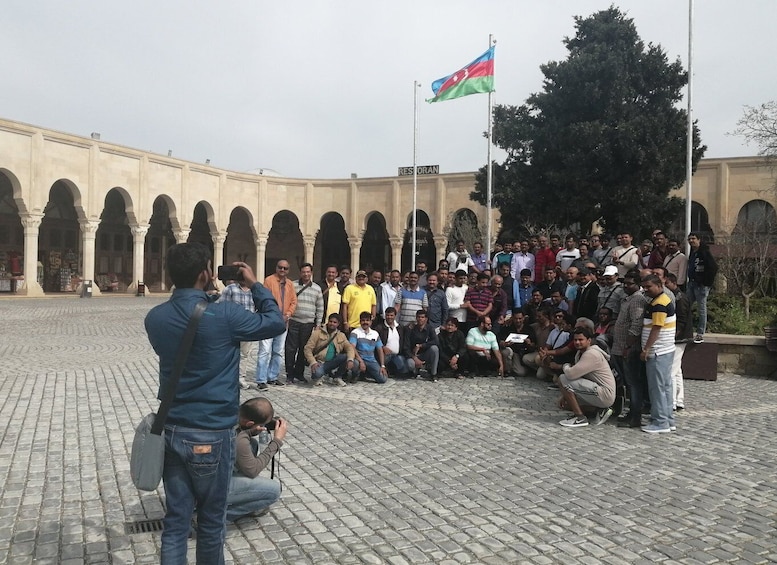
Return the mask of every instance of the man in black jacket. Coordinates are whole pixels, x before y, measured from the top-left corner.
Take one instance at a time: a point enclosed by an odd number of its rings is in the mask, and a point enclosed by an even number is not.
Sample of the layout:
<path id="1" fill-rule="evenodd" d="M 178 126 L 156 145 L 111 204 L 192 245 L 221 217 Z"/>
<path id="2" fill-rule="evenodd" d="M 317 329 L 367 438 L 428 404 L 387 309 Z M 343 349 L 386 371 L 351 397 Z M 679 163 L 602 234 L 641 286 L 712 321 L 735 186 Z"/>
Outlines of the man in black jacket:
<path id="1" fill-rule="evenodd" d="M 600 289 L 596 282 L 596 274 L 592 272 L 587 267 L 581 267 L 578 273 L 578 293 L 573 305 L 573 314 L 575 318 L 585 317 L 593 320 L 597 317 L 598 307 L 598 297 Z"/>
<path id="2" fill-rule="evenodd" d="M 396 317 L 397 313 L 395 307 L 391 306 L 385 309 L 383 320 L 374 322 L 372 328 L 378 333 L 383 344 L 383 351 L 385 360 L 385 364 L 390 374 L 401 377 L 407 377 L 413 372 L 413 363 L 405 355 L 405 335 L 407 329 L 396 322 Z"/>
<path id="3" fill-rule="evenodd" d="M 437 374 L 439 358 L 439 350 L 437 334 L 428 322 L 428 315 L 426 310 L 421 309 L 416 312 L 416 323 L 411 325 L 405 330 L 404 355 L 409 358 L 413 364 L 417 375 L 426 376 L 421 370 L 425 367 L 429 380 L 437 381 Z"/>
<path id="4" fill-rule="evenodd" d="M 463 378 L 463 374 L 464 370 L 467 366 L 467 348 L 464 334 L 459 329 L 459 321 L 454 317 L 449 317 L 446 322 L 441 328 L 438 336 L 439 350 L 440 357 L 438 367 L 440 373 L 447 373 L 452 371 L 456 378 Z"/>
<path id="5" fill-rule="evenodd" d="M 698 232 L 691 232 L 687 238 L 691 249 L 688 262 L 688 291 L 687 296 L 692 307 L 694 302 L 698 302 L 698 311 L 699 321 L 697 325 L 694 343 L 700 343 L 704 341 L 703 336 L 706 330 L 707 318 L 707 301 L 711 288 L 714 283 L 718 268 L 717 264 L 708 247 L 702 240 Z"/>

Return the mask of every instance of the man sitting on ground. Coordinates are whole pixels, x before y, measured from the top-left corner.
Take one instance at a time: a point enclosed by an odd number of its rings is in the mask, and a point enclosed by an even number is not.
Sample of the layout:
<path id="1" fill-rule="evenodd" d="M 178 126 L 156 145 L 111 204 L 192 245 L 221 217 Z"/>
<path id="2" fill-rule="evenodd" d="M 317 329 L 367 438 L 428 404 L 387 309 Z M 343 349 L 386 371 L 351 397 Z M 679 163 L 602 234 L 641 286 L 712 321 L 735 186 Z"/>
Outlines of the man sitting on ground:
<path id="1" fill-rule="evenodd" d="M 503 360 L 496 337 L 491 330 L 492 324 L 489 316 L 481 316 L 478 320 L 478 325 L 470 330 L 467 335 L 466 342 L 471 366 L 470 370 L 477 372 L 485 376 L 495 369 L 497 369 L 497 377 L 504 377 L 504 365 Z"/>
<path id="2" fill-rule="evenodd" d="M 243 403 L 239 409 L 239 423 L 240 429 L 235 438 L 235 464 L 228 491 L 226 520 L 233 521 L 246 516 L 263 514 L 280 498 L 280 483 L 271 479 L 258 476 L 280 450 L 287 431 L 287 422 L 280 418 L 274 420 L 274 410 L 269 400 L 264 397 L 255 397 Z M 268 442 L 269 435 L 266 427 L 271 421 L 274 425 L 273 436 Z M 263 447 L 260 454 L 259 447 Z"/>
<path id="3" fill-rule="evenodd" d="M 324 377 L 335 373 L 330 383 L 346 387 L 343 377 L 347 370 L 352 370 L 354 363 L 354 349 L 345 334 L 340 331 L 341 321 L 340 315 L 332 312 L 327 319 L 327 324 L 314 330 L 304 349 L 305 358 L 310 366 L 311 378 L 314 385 L 321 385 Z"/>
<path id="4" fill-rule="evenodd" d="M 387 379 L 387 373 L 384 360 L 383 344 L 378 333 L 370 327 L 372 319 L 371 312 L 364 311 L 359 316 L 360 326 L 352 330 L 349 337 L 349 341 L 355 348 L 355 360 L 349 381 L 354 384 L 360 376 L 369 376 L 379 384 L 385 383 Z"/>
<path id="5" fill-rule="evenodd" d="M 467 352 L 466 339 L 464 335 L 459 329 L 459 321 L 454 317 L 449 317 L 441 329 L 438 337 L 440 356 L 438 367 L 439 373 L 451 373 L 458 378 L 463 378 L 463 373 L 467 365 Z"/>
<path id="6" fill-rule="evenodd" d="M 399 377 L 409 377 L 413 370 L 414 364 L 404 355 L 405 340 L 407 328 L 398 324 L 396 320 L 397 313 L 395 307 L 389 307 L 385 311 L 383 321 L 373 325 L 373 329 L 377 332 L 383 345 L 384 361 L 389 373 Z"/>
<path id="7" fill-rule="evenodd" d="M 439 358 L 439 349 L 437 335 L 434 329 L 428 322 L 428 315 L 426 310 L 421 309 L 416 312 L 416 323 L 408 327 L 406 331 L 404 349 L 405 356 L 410 360 L 417 376 L 422 376 L 436 383 Z"/>
<path id="8" fill-rule="evenodd" d="M 615 399 L 615 379 L 609 364 L 609 355 L 594 344 L 594 334 L 587 326 L 574 329 L 573 338 L 577 352 L 574 365 L 567 364 L 563 365 L 563 373 L 558 377 L 562 395 L 558 405 L 563 409 L 568 409 L 574 412 L 572 416 L 559 422 L 563 427 L 580 427 L 590 425 L 586 412 L 593 416 L 595 425 L 604 423 L 612 413 L 611 407 Z"/>
<path id="9" fill-rule="evenodd" d="M 526 354 L 536 349 L 536 336 L 534 331 L 529 324 L 524 313 L 520 309 L 516 309 L 512 313 L 509 323 L 504 326 L 500 331 L 498 339 L 502 354 L 506 367 L 507 373 L 517 377 L 522 377 L 527 375 L 527 368 L 522 362 L 522 357 Z M 506 341 L 511 334 L 517 334 L 527 336 L 521 341 Z"/>

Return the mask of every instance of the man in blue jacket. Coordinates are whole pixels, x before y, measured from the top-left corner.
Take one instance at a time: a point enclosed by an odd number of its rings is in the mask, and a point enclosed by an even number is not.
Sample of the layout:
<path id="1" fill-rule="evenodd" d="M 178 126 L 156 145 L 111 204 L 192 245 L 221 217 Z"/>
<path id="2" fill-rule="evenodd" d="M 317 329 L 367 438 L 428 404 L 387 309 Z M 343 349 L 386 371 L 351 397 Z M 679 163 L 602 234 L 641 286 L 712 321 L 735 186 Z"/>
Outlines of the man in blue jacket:
<path id="1" fill-rule="evenodd" d="M 161 564 L 186 563 L 187 541 L 193 511 L 197 508 L 197 563 L 224 563 L 223 551 L 228 489 L 234 461 L 234 443 L 239 403 L 238 372 L 241 342 L 273 338 L 285 331 L 285 324 L 272 294 L 257 281 L 250 267 L 244 263 L 235 263 L 251 291 L 256 308 L 255 313 L 234 302 L 209 303 L 201 319 L 165 424 L 166 451 L 163 478 L 166 496 L 166 513 L 163 524 Z M 160 372 L 159 399 L 168 384 L 181 340 L 196 304 L 208 300 L 204 288 L 212 276 L 210 251 L 198 242 L 173 245 L 167 253 L 166 267 L 175 288 L 170 300 L 153 308 L 146 317 L 145 325 L 151 345 L 159 356 Z"/>

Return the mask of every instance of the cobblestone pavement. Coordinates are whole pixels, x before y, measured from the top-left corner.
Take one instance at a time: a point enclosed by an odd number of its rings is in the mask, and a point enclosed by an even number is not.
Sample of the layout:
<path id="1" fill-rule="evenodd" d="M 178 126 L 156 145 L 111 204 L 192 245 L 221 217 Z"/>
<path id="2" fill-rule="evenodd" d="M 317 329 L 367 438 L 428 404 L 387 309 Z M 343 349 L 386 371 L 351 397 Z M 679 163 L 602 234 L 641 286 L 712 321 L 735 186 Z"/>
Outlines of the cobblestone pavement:
<path id="1" fill-rule="evenodd" d="M 610 563 L 777 563 L 776 520 L 777 382 L 722 374 L 717 382 L 686 381 L 687 410 L 679 416 L 677 433 L 657 437 L 611 425 L 574 429 L 561 428 L 552 393 L 533 379 L 391 382 L 383 386 L 363 383 L 345 388 L 290 386 L 270 391 L 277 411 L 292 422 L 282 458 L 283 497 L 268 515 L 228 526 L 226 550 L 229 563 Z M 156 407 L 156 360 L 146 340 L 141 321 L 147 310 L 164 298 L 104 297 L 0 300 L 0 547 L 0 563 L 158 563 L 159 537 L 156 533 L 125 534 L 125 522 L 162 517 L 163 492 L 139 493 L 130 483 L 128 458 L 135 421 Z"/>

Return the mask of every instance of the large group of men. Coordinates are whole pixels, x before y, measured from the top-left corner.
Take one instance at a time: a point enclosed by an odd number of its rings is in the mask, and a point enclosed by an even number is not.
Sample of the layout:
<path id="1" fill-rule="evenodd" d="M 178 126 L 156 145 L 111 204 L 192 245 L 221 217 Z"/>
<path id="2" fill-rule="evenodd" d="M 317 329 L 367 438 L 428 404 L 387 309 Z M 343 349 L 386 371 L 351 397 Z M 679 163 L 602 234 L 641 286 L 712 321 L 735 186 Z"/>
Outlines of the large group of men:
<path id="1" fill-rule="evenodd" d="M 163 476 L 167 500 L 162 541 L 162 563 L 184 562 L 191 515 L 197 512 L 197 561 L 222 563 L 226 520 L 264 512 L 281 495 L 278 483 L 258 476 L 280 451 L 288 428 L 285 419 L 277 418 L 267 397 L 255 397 L 237 407 L 237 386 L 264 390 L 290 383 L 347 386 L 360 380 L 384 383 L 389 379 L 490 376 L 537 376 L 559 393 L 558 406 L 572 413 L 559 424 L 571 428 L 603 423 L 616 411 L 620 426 L 659 435 L 676 431 L 674 411 L 684 409 L 681 360 L 688 341 L 703 342 L 706 325 L 706 301 L 717 272 L 715 260 L 697 232 L 689 234 L 690 255 L 682 253 L 680 242 L 658 231 L 638 248 L 629 232 L 618 233 L 615 247 L 601 234 L 583 238 L 542 235 L 499 245 L 490 257 L 477 242 L 470 253 L 461 240 L 433 272 L 421 261 L 409 272 L 352 271 L 349 267 L 328 266 L 320 283 L 312 282 L 313 265 L 300 264 L 298 280 L 289 279 L 289 262 L 281 259 L 262 286 L 246 263 L 234 263 L 239 276 L 217 290 L 208 249 L 199 244 L 177 244 L 168 251 L 167 268 L 176 287 L 170 300 L 152 309 L 145 320 L 149 339 L 160 358 L 160 399 L 164 394 L 190 313 L 199 301 L 209 301 L 165 423 L 165 462 Z M 254 382 L 247 379 L 252 344 L 259 343 Z M 694 328 L 691 306 L 698 303 L 698 322 Z M 278 378 L 285 365 L 286 383 Z"/>
<path id="2" fill-rule="evenodd" d="M 313 265 L 301 264 L 299 280 L 289 279 L 289 262 L 280 260 L 263 284 L 276 299 L 288 330 L 284 334 L 259 342 L 254 382 L 246 378 L 251 342 L 244 344 L 241 367 L 241 386 L 263 390 L 287 384 L 346 386 L 361 380 L 384 384 L 388 378 L 437 380 L 442 377 L 505 376 L 535 375 L 560 392 L 559 405 L 574 413 L 561 424 L 572 428 L 605 421 L 615 410 L 623 427 L 639 427 L 650 433 L 674 431 L 673 410 L 684 409 L 681 360 L 687 342 L 702 343 L 706 329 L 706 302 L 718 266 L 698 233 L 689 234 L 690 256 L 683 253 L 681 241 L 655 229 L 651 239 L 635 245 L 629 232 L 618 233 L 612 246 L 609 238 L 599 233 L 587 237 L 540 235 L 513 242 L 500 242 L 489 257 L 480 241 L 473 244 L 471 253 L 460 240 L 433 272 L 421 261 L 412 272 L 355 270 L 347 266 L 327 266 L 322 282 L 312 282 Z M 250 290 L 236 281 L 226 287 L 218 300 L 239 302 L 251 309 Z M 698 304 L 698 322 L 694 328 L 690 305 Z M 650 421 L 642 426 L 641 413 L 650 405 Z M 279 377 L 285 362 L 286 383 Z"/>

